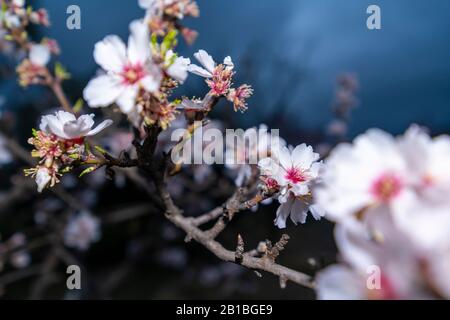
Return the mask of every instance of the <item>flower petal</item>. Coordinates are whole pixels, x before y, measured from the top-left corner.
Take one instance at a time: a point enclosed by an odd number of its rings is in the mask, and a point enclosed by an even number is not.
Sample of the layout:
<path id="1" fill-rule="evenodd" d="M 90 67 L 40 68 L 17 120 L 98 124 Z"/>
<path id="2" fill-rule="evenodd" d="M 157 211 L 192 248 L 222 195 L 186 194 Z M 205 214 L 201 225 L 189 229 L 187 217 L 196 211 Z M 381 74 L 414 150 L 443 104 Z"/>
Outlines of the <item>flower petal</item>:
<path id="1" fill-rule="evenodd" d="M 305 145 L 307 144 L 301 144 L 294 149 L 292 153 L 292 162 L 294 167 L 296 167 L 306 169 L 310 168 L 313 162 L 318 160 L 320 156 L 319 154 L 313 152 L 313 148 L 310 146 Z"/>
<path id="2" fill-rule="evenodd" d="M 291 211 L 290 217 L 293 223 L 296 225 L 299 223 L 303 224 L 306 222 L 308 210 L 308 206 L 302 201 L 298 199 L 295 199 Z"/>
<path id="3" fill-rule="evenodd" d="M 130 25 L 130 30 L 131 34 L 128 41 L 128 53 L 127 51 L 129 61 L 134 64 L 140 63 L 141 64 L 145 64 L 151 56 L 150 41 L 148 26 L 140 20 L 134 20 Z"/>
<path id="4" fill-rule="evenodd" d="M 153 93 L 158 91 L 160 87 L 161 81 L 160 77 L 158 76 L 155 77 L 154 75 L 149 75 L 145 77 L 144 77 L 140 82 L 144 89 L 149 92 L 153 92 Z"/>
<path id="5" fill-rule="evenodd" d="M 123 42 L 118 36 L 114 35 L 106 36 L 103 41 L 98 42 L 95 46 L 94 53 L 94 58 L 98 65 L 100 65 L 104 70 L 109 71 L 116 72 L 120 72 L 127 61 L 125 44 Z"/>
<path id="6" fill-rule="evenodd" d="M 91 80 L 88 84 L 83 93 L 84 99 L 86 100 L 90 107 L 94 108 L 99 107 L 105 107 L 110 105 L 117 100 L 118 97 L 120 96 L 124 89 L 122 85 L 119 80 L 109 75 L 101 75 Z"/>
<path id="7" fill-rule="evenodd" d="M 49 115 L 48 116 L 44 116 L 46 117 L 47 127 L 50 132 L 55 135 L 63 139 L 70 139 L 70 137 L 68 137 L 64 131 L 63 126 L 63 124 L 56 115 Z"/>
<path id="8" fill-rule="evenodd" d="M 194 54 L 195 57 L 207 71 L 212 74 L 213 73 L 216 66 L 216 64 L 211 56 L 204 50 L 199 50 L 198 52 Z"/>
<path id="9" fill-rule="evenodd" d="M 99 124 L 96 128 L 90 131 L 86 136 L 93 136 L 97 134 L 106 128 L 112 125 L 113 123 L 113 121 L 109 119 L 108 119 Z"/>
<path id="10" fill-rule="evenodd" d="M 286 221 L 291 211 L 292 206 L 294 202 L 290 199 L 288 199 L 285 203 L 281 204 L 277 211 L 277 215 L 275 221 L 274 221 L 276 226 L 280 229 L 282 229 L 286 228 Z"/>
<path id="11" fill-rule="evenodd" d="M 129 86 L 123 91 L 116 101 L 122 112 L 126 114 L 132 111 L 134 108 L 136 104 L 136 99 L 138 92 L 138 87 L 136 86 Z"/>
<path id="12" fill-rule="evenodd" d="M 29 57 L 31 62 L 36 65 L 41 66 L 46 66 L 50 60 L 51 59 L 51 55 L 50 51 L 48 47 L 44 45 L 32 45 L 30 50 Z"/>
<path id="13" fill-rule="evenodd" d="M 291 168 L 292 168 L 293 165 L 291 159 L 291 154 L 288 148 L 283 146 L 284 147 L 281 147 L 278 154 L 276 155 L 279 160 L 282 167 L 287 170 Z"/>
<path id="14" fill-rule="evenodd" d="M 187 69 L 188 71 L 189 72 L 197 75 L 203 77 L 207 78 L 211 78 L 212 77 L 212 73 L 194 64 L 190 64 Z"/>

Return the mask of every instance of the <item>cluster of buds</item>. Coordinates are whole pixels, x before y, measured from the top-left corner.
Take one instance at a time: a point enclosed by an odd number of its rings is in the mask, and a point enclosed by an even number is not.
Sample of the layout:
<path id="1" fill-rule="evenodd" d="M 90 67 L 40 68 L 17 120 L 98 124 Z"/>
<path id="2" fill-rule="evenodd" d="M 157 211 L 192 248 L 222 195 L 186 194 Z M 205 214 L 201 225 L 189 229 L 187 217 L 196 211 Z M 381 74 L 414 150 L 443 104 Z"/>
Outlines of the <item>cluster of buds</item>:
<path id="1" fill-rule="evenodd" d="M 199 9 L 197 3 L 192 0 L 138 0 L 141 7 L 147 10 L 145 21 L 149 26 L 151 33 L 157 36 L 164 36 L 174 30 L 179 30 L 188 44 L 192 44 L 198 36 L 197 32 L 180 24 L 180 21 L 186 17 L 199 17 Z"/>
<path id="2" fill-rule="evenodd" d="M 237 88 L 233 88 L 233 78 L 235 74 L 234 69 L 234 64 L 229 56 L 225 58 L 222 64 L 217 64 L 207 52 L 203 50 L 199 50 L 194 56 L 203 67 L 193 64 L 189 64 L 188 71 L 202 77 L 206 78 L 206 82 L 210 89 L 210 95 L 217 97 L 226 97 L 229 101 L 233 103 L 234 110 L 243 112 L 247 110 L 247 104 L 246 100 L 253 94 L 253 90 L 250 85 L 244 84 Z"/>
<path id="3" fill-rule="evenodd" d="M 13 35 L 20 35 L 25 37 L 27 36 L 24 30 L 27 26 L 31 23 L 38 25 L 49 26 L 50 23 L 47 11 L 44 9 L 33 10 L 30 6 L 26 7 L 25 0 L 4 0 L 0 3 L 2 4 L 1 13 L 0 23 L 2 27 L 6 29 L 11 31 L 12 33 L 19 32 L 19 33 Z"/>
<path id="4" fill-rule="evenodd" d="M 85 146 L 85 138 L 96 134 L 113 123 L 111 120 L 106 120 L 94 129 L 92 129 L 94 123 L 93 119 L 94 115 L 84 115 L 77 118 L 73 114 L 59 110 L 55 115 L 48 115 L 41 118 L 40 130 L 33 130 L 33 137 L 28 142 L 35 147 L 32 152 L 32 156 L 40 159 L 39 164 L 34 168 L 24 170 L 26 175 L 35 178 L 38 187 L 38 191 L 41 192 L 47 187 L 52 187 L 59 182 L 61 176 L 65 173 L 69 172 L 76 166 L 98 162 L 95 155 L 90 152 Z"/>
<path id="5" fill-rule="evenodd" d="M 19 78 L 19 82 L 21 86 L 26 87 L 30 85 L 40 84 L 43 85 L 50 85 L 52 76 L 47 67 L 52 55 L 57 55 L 61 52 L 59 46 L 56 40 L 47 38 L 44 38 L 40 44 L 31 43 L 28 47 L 28 57 L 21 62 L 16 68 Z M 68 79 L 70 76 L 59 63 L 55 63 L 55 75 L 60 80 Z"/>
<path id="6" fill-rule="evenodd" d="M 140 118 L 143 119 L 143 124 L 149 126 L 156 125 L 160 127 L 161 129 L 166 130 L 175 119 L 177 112 L 176 108 L 177 106 L 177 102 L 169 102 L 166 94 L 163 94 L 159 97 L 157 97 L 148 93 L 143 93 L 138 99 L 138 110 Z"/>

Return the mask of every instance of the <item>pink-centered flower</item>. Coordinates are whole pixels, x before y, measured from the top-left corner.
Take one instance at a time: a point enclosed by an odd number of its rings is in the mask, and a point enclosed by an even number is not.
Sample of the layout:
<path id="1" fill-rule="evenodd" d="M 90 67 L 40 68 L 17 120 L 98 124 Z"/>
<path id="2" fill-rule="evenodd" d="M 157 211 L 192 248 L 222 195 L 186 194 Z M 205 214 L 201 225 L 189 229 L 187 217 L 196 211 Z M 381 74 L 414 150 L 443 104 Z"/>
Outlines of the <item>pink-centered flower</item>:
<path id="1" fill-rule="evenodd" d="M 84 98 L 91 107 L 106 107 L 116 102 L 123 113 L 129 114 L 135 107 L 138 94 L 140 89 L 154 93 L 159 90 L 162 77 L 161 72 L 157 66 L 153 64 L 150 46 L 150 38 L 148 28 L 142 21 L 133 21 L 130 26 L 131 34 L 128 41 L 128 48 L 118 36 L 112 35 L 108 36 L 102 41 L 96 44 L 94 51 L 94 56 L 95 60 L 102 68 L 106 73 L 98 76 L 89 82 L 84 91 Z"/>
<path id="2" fill-rule="evenodd" d="M 291 151 L 286 147 L 278 148 L 278 152 L 273 157 L 262 159 L 259 164 L 262 176 L 272 179 L 268 181 L 276 182 L 281 190 L 280 195 L 278 199 L 281 204 L 277 211 L 277 216 L 274 223 L 280 228 L 285 228 L 287 219 L 289 216 L 294 223 L 306 223 L 308 210 L 316 220 L 320 220 L 324 213 L 320 206 L 315 204 L 311 195 L 310 187 L 315 184 L 318 178 L 322 164 L 319 160 L 319 154 L 313 152 L 312 147 L 302 144 Z"/>
<path id="3" fill-rule="evenodd" d="M 409 200 L 409 184 L 414 176 L 414 172 L 409 171 L 407 163 L 395 139 L 388 134 L 380 130 L 371 130 L 356 138 L 353 144 L 342 144 L 335 148 L 325 163 L 325 168 L 322 178 L 323 184 L 316 190 L 315 195 L 319 203 L 327 212 L 327 216 L 336 221 L 341 221 L 350 218 L 355 218 L 359 212 L 370 207 L 382 205 L 393 208 L 402 207 Z"/>

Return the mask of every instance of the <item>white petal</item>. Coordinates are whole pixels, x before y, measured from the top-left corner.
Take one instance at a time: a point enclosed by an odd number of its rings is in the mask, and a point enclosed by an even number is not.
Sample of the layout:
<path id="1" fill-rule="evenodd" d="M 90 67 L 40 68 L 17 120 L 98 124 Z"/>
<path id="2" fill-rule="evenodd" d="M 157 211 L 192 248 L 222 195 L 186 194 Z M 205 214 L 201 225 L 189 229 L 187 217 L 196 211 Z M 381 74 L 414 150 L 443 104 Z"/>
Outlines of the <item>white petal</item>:
<path id="1" fill-rule="evenodd" d="M 290 215 L 292 222 L 296 225 L 299 223 L 303 224 L 306 222 L 308 210 L 308 206 L 302 201 L 298 199 L 295 199 L 293 205 L 291 209 L 291 215 Z"/>
<path id="2" fill-rule="evenodd" d="M 140 81 L 140 82 L 144 89 L 149 92 L 153 92 L 153 93 L 158 91 L 160 87 L 161 81 L 159 77 L 154 77 L 153 75 L 149 75 L 145 77 Z"/>
<path id="3" fill-rule="evenodd" d="M 320 206 L 316 204 L 312 205 L 309 208 L 310 211 L 315 220 L 321 220 L 321 218 L 325 216 L 325 210 Z"/>
<path id="4" fill-rule="evenodd" d="M 51 56 L 51 55 L 50 51 L 48 47 L 44 45 L 33 45 L 30 50 L 29 57 L 31 62 L 36 65 L 41 66 L 46 66 L 50 60 Z"/>
<path id="5" fill-rule="evenodd" d="M 275 221 L 274 221 L 276 226 L 280 229 L 282 229 L 286 228 L 286 221 L 291 211 L 292 206 L 294 202 L 290 199 L 288 199 L 285 203 L 281 204 L 277 211 L 277 215 Z"/>
<path id="6" fill-rule="evenodd" d="M 199 76 L 207 78 L 211 78 L 212 77 L 212 73 L 194 64 L 190 64 L 187 69 L 188 71 Z"/>
<path id="7" fill-rule="evenodd" d="M 292 155 L 292 161 L 294 166 L 297 167 L 305 169 L 310 168 L 311 164 L 319 159 L 320 155 L 316 153 L 314 153 L 312 147 L 305 144 L 301 144 L 303 145 L 298 146 L 293 150 Z"/>
<path id="8" fill-rule="evenodd" d="M 277 157 L 279 160 L 282 167 L 287 170 L 293 167 L 293 165 L 291 159 L 291 154 L 288 148 L 286 147 L 281 147 L 279 153 L 277 156 Z"/>
<path id="9" fill-rule="evenodd" d="M 125 89 L 117 99 L 117 103 L 123 113 L 127 114 L 133 110 L 136 104 L 136 99 L 138 92 L 138 87 L 136 86 L 130 86 Z"/>
<path id="10" fill-rule="evenodd" d="M 112 125 L 113 123 L 113 121 L 108 119 L 99 124 L 96 128 L 90 131 L 86 136 L 92 136 L 97 134 L 106 128 Z"/>
<path id="11" fill-rule="evenodd" d="M 119 80 L 109 75 L 101 75 L 91 80 L 88 84 L 83 93 L 84 99 L 86 100 L 90 107 L 96 108 L 97 107 L 105 107 L 110 105 L 116 101 L 119 96 L 123 92 L 124 88 Z"/>
<path id="12" fill-rule="evenodd" d="M 333 265 L 318 273 L 316 278 L 317 288 L 317 295 L 319 300 L 360 300 L 367 299 L 367 293 L 366 282 L 364 277 L 360 277 L 358 273 L 345 266 L 339 265 Z"/>
<path id="13" fill-rule="evenodd" d="M 139 6 L 144 9 L 147 9 L 151 7 L 156 4 L 158 0 L 139 0 L 138 3 L 139 1 Z"/>
<path id="14" fill-rule="evenodd" d="M 190 64 L 190 59 L 188 58 L 178 57 L 172 65 L 167 69 L 167 73 L 173 78 L 178 81 L 182 83 L 185 81 L 188 75 L 188 70 L 187 72 L 188 67 Z"/>
<path id="15" fill-rule="evenodd" d="M 36 175 L 36 176 L 35 180 L 38 187 L 38 191 L 40 194 L 47 185 L 48 185 L 51 180 L 51 176 L 49 174 L 47 169 L 39 169 Z"/>
<path id="16" fill-rule="evenodd" d="M 300 196 L 307 195 L 309 192 L 309 188 L 307 184 L 302 183 L 298 183 L 292 187 L 292 191 L 296 196 Z"/>
<path id="17" fill-rule="evenodd" d="M 134 64 L 138 63 L 145 64 L 151 56 L 150 41 L 148 26 L 140 20 L 134 20 L 130 25 L 130 30 L 131 34 L 128 41 L 128 60 Z"/>
<path id="18" fill-rule="evenodd" d="M 216 66 L 216 64 L 211 56 L 204 50 L 199 50 L 198 52 L 194 54 L 195 58 L 201 63 L 204 68 L 212 74 L 213 73 Z"/>
<path id="19" fill-rule="evenodd" d="M 48 125 L 48 121 L 46 116 L 42 116 L 41 119 L 41 121 L 39 127 L 40 130 L 46 133 L 50 133 L 49 130 Z"/>
<path id="20" fill-rule="evenodd" d="M 57 116 L 52 115 L 48 115 L 47 117 L 46 115 L 47 126 L 50 132 L 59 137 L 63 139 L 71 139 L 65 133 L 63 128 L 63 124 L 59 119 Z"/>
<path id="21" fill-rule="evenodd" d="M 56 115 L 59 120 L 62 124 L 63 126 L 66 122 L 75 121 L 77 120 L 76 116 L 72 113 L 64 111 L 59 111 L 55 113 L 57 114 Z"/>
<path id="22" fill-rule="evenodd" d="M 75 121 L 66 122 L 63 127 L 63 129 L 65 133 L 69 138 L 74 139 L 84 137 L 89 132 L 91 128 L 94 124 L 94 120 L 93 119 L 94 115 L 82 115 Z"/>
<path id="23" fill-rule="evenodd" d="M 106 36 L 103 41 L 99 42 L 95 45 L 94 54 L 94 58 L 98 65 L 100 65 L 103 69 L 107 71 L 120 72 L 123 68 L 127 61 L 125 44 L 123 42 L 119 37 L 114 35 Z"/>
<path id="24" fill-rule="evenodd" d="M 224 60 L 224 65 L 225 65 L 232 69 L 234 68 L 234 64 L 231 57 L 229 56 L 227 56 Z"/>

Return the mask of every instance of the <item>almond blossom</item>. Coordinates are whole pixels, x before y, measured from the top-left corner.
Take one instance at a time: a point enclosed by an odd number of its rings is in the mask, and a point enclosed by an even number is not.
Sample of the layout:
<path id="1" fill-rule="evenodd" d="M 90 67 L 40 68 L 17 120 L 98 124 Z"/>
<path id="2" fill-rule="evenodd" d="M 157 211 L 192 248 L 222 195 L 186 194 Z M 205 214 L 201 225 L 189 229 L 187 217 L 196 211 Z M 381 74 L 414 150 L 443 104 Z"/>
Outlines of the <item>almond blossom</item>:
<path id="1" fill-rule="evenodd" d="M 414 223 L 427 223 L 423 212 L 427 212 L 429 218 L 433 213 L 442 220 L 446 215 L 450 202 L 446 196 L 450 190 L 449 160 L 450 156 L 450 138 L 443 136 L 433 139 L 417 126 L 412 126 L 405 134 L 397 139 L 379 130 L 371 130 L 365 134 L 356 138 L 353 145 L 343 144 L 337 147 L 326 161 L 322 184 L 315 192 L 318 201 L 325 209 L 332 220 L 342 222 L 347 222 L 352 219 L 361 218 L 363 213 L 369 216 L 368 212 L 371 208 L 381 206 L 391 212 L 396 223 L 400 226 L 412 230 L 409 226 Z"/>
<path id="2" fill-rule="evenodd" d="M 173 51 L 174 50 L 168 50 L 165 57 L 167 66 L 167 74 L 174 79 L 181 83 L 185 83 L 184 82 L 188 76 L 188 67 L 191 63 L 191 59 L 182 57 L 177 57 Z"/>
<path id="3" fill-rule="evenodd" d="M 407 187 L 411 175 L 408 170 L 406 162 L 397 146 L 394 138 L 381 130 L 373 129 L 365 134 L 356 138 L 353 145 L 342 144 L 335 148 L 326 162 L 323 175 L 323 185 L 316 190 L 315 194 L 317 200 L 331 218 L 336 221 L 340 221 L 350 218 L 355 218 L 357 213 L 364 209 L 375 205 L 398 206 L 409 198 L 407 194 Z"/>
<path id="4" fill-rule="evenodd" d="M 286 219 L 290 216 L 294 224 L 306 222 L 307 214 L 309 210 L 317 221 L 325 214 L 319 205 L 314 204 L 311 194 L 311 186 L 317 182 L 322 164 L 319 160 L 319 154 L 313 152 L 312 147 L 302 144 L 291 151 L 286 147 L 280 148 L 274 157 L 262 159 L 259 163 L 262 175 L 270 179 L 271 183 L 277 186 L 280 190 L 280 195 L 278 200 L 281 204 L 277 211 L 277 217 L 274 223 L 280 228 L 286 228 Z"/>
<path id="5" fill-rule="evenodd" d="M 335 231 L 335 237 L 342 264 L 330 267 L 321 272 L 317 277 L 319 298 L 396 299 L 423 299 L 448 297 L 450 286 L 450 280 L 447 276 L 447 272 L 450 250 L 450 203 L 448 199 L 449 181 L 448 164 L 450 160 L 450 139 L 444 135 L 433 139 L 423 129 L 413 125 L 403 136 L 395 138 L 379 130 L 372 130 L 356 139 L 353 145 L 340 145 L 326 162 L 322 185 L 315 194 L 319 203 L 327 209 L 327 216 L 338 224 Z M 377 290 L 368 290 L 366 269 L 373 265 L 378 266 L 381 272 L 380 279 L 381 287 Z"/>
<path id="6" fill-rule="evenodd" d="M 235 182 L 237 186 L 242 186 L 245 181 L 252 175 L 252 165 L 257 165 L 259 160 L 278 154 L 277 150 L 287 143 L 277 135 L 268 132 L 268 127 L 265 125 L 260 125 L 259 128 L 251 128 L 244 131 L 235 131 L 237 141 L 226 141 L 225 166 L 232 171 L 237 172 L 237 176 Z"/>
<path id="7" fill-rule="evenodd" d="M 190 44 L 197 38 L 197 32 L 181 25 L 179 21 L 187 16 L 194 17 L 199 17 L 199 9 L 195 1 L 191 0 L 139 0 L 139 6 L 146 10 L 145 22 L 149 25 L 151 32 L 159 36 L 163 36 L 173 29 L 179 29 L 184 37 L 187 43 Z"/>
<path id="8" fill-rule="evenodd" d="M 52 115 L 43 116 L 40 125 L 40 130 L 48 134 L 52 134 L 64 140 L 76 140 L 95 135 L 111 125 L 113 124 L 112 120 L 106 120 L 99 124 L 97 127 L 93 128 L 94 124 L 94 114 L 87 115 L 83 115 L 77 118 L 74 114 L 63 111 L 59 111 Z"/>
<path id="9" fill-rule="evenodd" d="M 130 26 L 131 34 L 128 41 L 128 48 L 118 36 L 112 35 L 108 36 L 102 41 L 96 44 L 94 52 L 95 61 L 99 64 L 106 73 L 98 76 L 89 82 L 84 91 L 84 98 L 91 107 L 106 107 L 116 102 L 123 113 L 127 114 L 133 111 L 136 104 L 136 100 L 139 90 L 143 89 L 149 92 L 158 92 L 162 78 L 161 72 L 157 66 L 153 64 L 150 46 L 150 37 L 147 26 L 140 21 L 133 21 Z"/>
<path id="10" fill-rule="evenodd" d="M 44 67 L 47 65 L 50 60 L 51 56 L 50 50 L 48 46 L 39 44 L 35 44 L 31 46 L 31 47 L 29 55 L 30 60 L 34 65 Z"/>
<path id="11" fill-rule="evenodd" d="M 64 231 L 64 242 L 66 246 L 77 249 L 81 251 L 84 251 L 88 249 L 92 243 L 99 241 L 101 236 L 100 224 L 100 220 L 87 212 L 82 212 L 72 217 L 69 221 Z"/>
<path id="12" fill-rule="evenodd" d="M 195 64 L 189 64 L 188 71 L 202 77 L 207 78 L 211 78 L 213 77 L 217 67 L 217 65 L 213 58 L 204 50 L 200 50 L 193 55 L 200 63 L 202 67 Z M 224 59 L 223 63 L 226 67 L 225 69 L 228 71 L 233 71 L 234 65 L 230 56 L 228 56 Z"/>
<path id="13" fill-rule="evenodd" d="M 213 58 L 204 50 L 200 50 L 194 54 L 195 58 L 200 62 L 201 66 L 194 64 L 190 64 L 188 67 L 188 71 L 202 77 L 206 78 L 206 82 L 210 89 L 210 95 L 217 97 L 226 97 L 229 101 L 233 103 L 235 111 L 239 111 L 243 112 L 247 110 L 246 100 L 253 94 L 253 90 L 250 86 L 245 84 L 236 89 L 237 88 L 232 88 L 234 72 L 234 64 L 230 56 L 227 56 L 222 63 L 217 65 Z"/>

